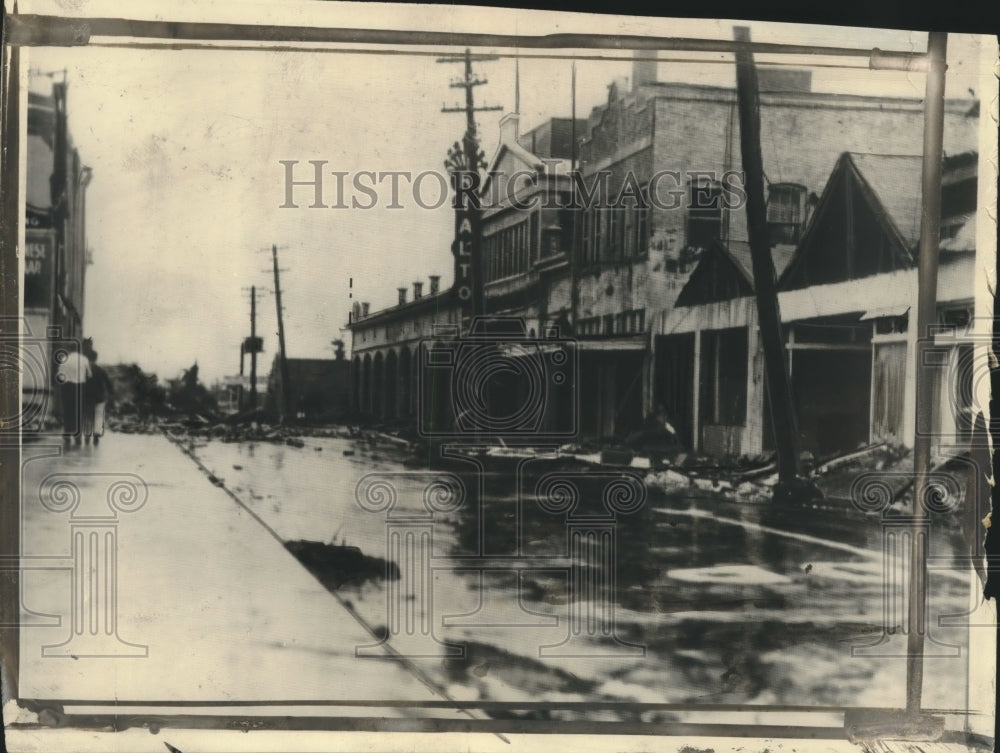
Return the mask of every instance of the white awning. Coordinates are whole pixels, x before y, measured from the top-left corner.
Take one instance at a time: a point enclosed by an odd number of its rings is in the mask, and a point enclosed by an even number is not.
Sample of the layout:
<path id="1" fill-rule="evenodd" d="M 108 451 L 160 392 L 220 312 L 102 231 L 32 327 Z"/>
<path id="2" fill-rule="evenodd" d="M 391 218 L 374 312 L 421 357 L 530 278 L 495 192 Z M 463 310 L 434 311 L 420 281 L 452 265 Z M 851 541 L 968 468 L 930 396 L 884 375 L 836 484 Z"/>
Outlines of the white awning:
<path id="1" fill-rule="evenodd" d="M 646 337 L 639 338 L 613 338 L 589 340 L 583 339 L 575 341 L 579 351 L 584 352 L 613 352 L 644 351 L 647 346 Z"/>
<path id="2" fill-rule="evenodd" d="M 498 344 L 498 350 L 507 357 L 516 357 L 533 356 L 540 352 L 545 354 L 564 349 L 566 341 L 579 352 L 641 352 L 647 349 L 647 338 L 643 336 L 631 337 L 587 339 L 578 339 L 568 338 L 564 341 L 527 340 L 523 342 L 511 342 Z"/>
<path id="3" fill-rule="evenodd" d="M 867 311 L 860 317 L 859 321 L 874 320 L 872 319 L 899 317 L 908 313 L 910 306 L 906 305 L 890 307 L 875 309 Z"/>
<path id="4" fill-rule="evenodd" d="M 549 342 L 530 339 L 526 339 L 522 341 L 501 342 L 496 344 L 496 348 L 499 353 L 508 358 L 527 357 L 536 357 L 539 353 L 547 354 L 563 349 L 564 345 L 559 342 Z"/>

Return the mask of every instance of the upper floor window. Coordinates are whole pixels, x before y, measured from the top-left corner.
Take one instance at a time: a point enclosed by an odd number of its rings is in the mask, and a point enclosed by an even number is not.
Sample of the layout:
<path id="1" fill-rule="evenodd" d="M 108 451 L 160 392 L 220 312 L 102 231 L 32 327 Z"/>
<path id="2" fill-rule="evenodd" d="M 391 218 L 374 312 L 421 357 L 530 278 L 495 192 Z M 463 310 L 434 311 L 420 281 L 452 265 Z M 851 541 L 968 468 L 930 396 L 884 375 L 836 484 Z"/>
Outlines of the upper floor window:
<path id="1" fill-rule="evenodd" d="M 602 263 L 611 264 L 624 263 L 645 258 L 648 252 L 649 228 L 649 206 L 635 206 L 626 203 L 625 206 L 588 208 L 579 212 L 577 221 L 579 230 L 578 258 L 581 265 L 586 266 Z"/>
<path id="2" fill-rule="evenodd" d="M 690 181 L 689 187 L 689 197 L 687 221 L 687 246 L 706 248 L 715 240 L 720 238 L 722 234 L 722 188 L 720 182 L 704 179 Z"/>
<path id="3" fill-rule="evenodd" d="M 483 239 L 484 264 L 488 282 L 527 272 L 531 262 L 532 254 L 536 253 L 537 243 L 527 219 L 515 225 L 498 231 Z"/>
<path id="4" fill-rule="evenodd" d="M 802 185 L 790 183 L 772 183 L 769 187 L 767 203 L 767 218 L 771 245 L 780 244 L 794 244 L 799 241 L 804 222 L 806 190 Z"/>

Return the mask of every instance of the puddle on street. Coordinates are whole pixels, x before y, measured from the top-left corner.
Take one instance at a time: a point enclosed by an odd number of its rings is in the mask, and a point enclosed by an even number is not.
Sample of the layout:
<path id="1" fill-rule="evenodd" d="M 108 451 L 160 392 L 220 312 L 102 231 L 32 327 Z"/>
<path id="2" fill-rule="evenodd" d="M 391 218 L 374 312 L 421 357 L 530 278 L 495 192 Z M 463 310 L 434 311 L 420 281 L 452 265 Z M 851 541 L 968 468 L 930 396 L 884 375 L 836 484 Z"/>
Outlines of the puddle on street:
<path id="1" fill-rule="evenodd" d="M 877 520 L 820 515 L 776 516 L 763 505 L 743 505 L 699 496 L 648 497 L 637 509 L 609 516 L 600 480 L 573 474 L 579 497 L 572 512 L 551 502 L 541 505 L 536 491 L 546 474 L 484 476 L 407 468 L 398 450 L 347 439 L 308 438 L 303 446 L 211 442 L 194 450 L 200 461 L 280 536 L 294 555 L 381 637 L 431 677 L 448 698 L 467 701 L 558 704 L 552 712 L 489 712 L 498 718 L 510 713 L 570 719 L 577 711 L 557 709 L 560 703 L 611 702 L 883 706 L 904 705 L 905 660 L 864 646 L 877 643 L 896 615 L 884 616 L 882 528 Z M 969 600 L 968 580 L 953 572 L 931 576 L 930 615 L 965 612 Z M 928 706 L 962 708 L 966 659 L 951 659 L 957 670 L 935 671 L 925 691 Z M 961 544 L 953 526 L 935 526 L 931 553 L 948 553 Z M 965 648 L 964 629 L 939 627 L 936 639 Z M 419 541 L 432 556 L 420 559 Z M 462 646 L 465 656 L 448 655 Z"/>

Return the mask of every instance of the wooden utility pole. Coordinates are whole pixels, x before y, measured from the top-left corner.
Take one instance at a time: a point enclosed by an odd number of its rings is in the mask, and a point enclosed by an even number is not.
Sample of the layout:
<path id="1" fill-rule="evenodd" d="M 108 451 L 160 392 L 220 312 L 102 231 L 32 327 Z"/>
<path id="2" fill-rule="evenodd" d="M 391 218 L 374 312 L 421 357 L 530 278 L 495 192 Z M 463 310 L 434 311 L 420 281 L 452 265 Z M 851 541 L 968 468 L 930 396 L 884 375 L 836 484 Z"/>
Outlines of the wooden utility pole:
<path id="1" fill-rule="evenodd" d="M 584 208 L 578 206 L 576 201 L 575 178 L 577 167 L 576 96 L 576 61 L 574 60 L 571 67 L 571 132 L 570 175 L 572 218 L 570 249 L 568 253 L 571 276 L 570 322 L 573 329 L 572 334 L 576 336 L 579 304 L 579 267 L 578 258 L 579 252 L 577 245 L 579 234 L 578 226 L 583 222 L 583 214 Z M 570 333 L 559 333 L 564 336 Z"/>
<path id="2" fill-rule="evenodd" d="M 748 27 L 734 27 L 734 41 L 747 45 L 736 51 L 737 96 L 739 112 L 742 160 L 747 198 L 746 211 L 760 334 L 764 353 L 766 383 L 777 455 L 779 482 L 787 484 L 799 476 L 798 430 L 789 377 L 777 295 L 776 277 L 771 253 L 765 203 L 762 156 L 760 142 L 760 121 L 758 84 Z"/>
<path id="3" fill-rule="evenodd" d="M 244 375 L 244 361 L 247 354 L 251 355 L 250 390 L 250 407 L 256 410 L 258 403 L 257 378 L 257 355 L 263 350 L 262 341 L 256 334 L 256 285 L 250 287 L 250 314 L 251 334 L 242 341 L 241 348 L 240 377 Z M 240 395 L 240 406 L 241 410 L 245 407 L 243 391 L 241 386 Z"/>
<path id="4" fill-rule="evenodd" d="M 941 212 L 941 179 L 943 155 L 943 128 L 947 33 L 930 31 L 928 38 L 928 69 L 925 86 L 925 106 L 922 175 L 922 207 L 918 267 L 918 299 L 916 317 L 915 365 L 916 427 L 914 442 L 914 466 L 915 478 L 908 611 L 907 690 L 907 712 L 918 715 L 921 707 L 925 631 L 928 624 L 927 605 L 928 566 L 927 513 L 924 502 L 928 494 L 927 483 L 931 465 L 932 437 L 931 433 L 933 406 L 937 399 L 935 380 L 926 365 L 925 352 L 934 342 L 934 325 L 937 319 L 937 286 Z"/>
<path id="5" fill-rule="evenodd" d="M 19 347 L 19 273 L 17 251 L 20 226 L 26 221 L 18 202 L 21 152 L 20 127 L 22 112 L 20 105 L 21 46 L 3 44 L 0 71 L 10 72 L 6 87 L 0 91 L 0 139 L 4 147 L 0 154 L 0 283 L 0 332 L 4 337 L 4 355 L 21 356 L 7 350 L 13 344 Z M 8 441 L 0 445 L 0 487 L 5 491 L 0 496 L 0 556 L 7 564 L 0 571 L 0 613 L 12 616 L 20 615 L 22 583 L 19 568 L 23 520 L 21 516 L 20 477 L 21 461 L 19 443 Z M 3 699 L 19 698 L 20 626 L 15 618 L 0 627 L 0 662 L 4 668 L 0 681 Z M 0 416 L 21 418 L 25 415 L 19 378 L 15 369 L 5 368 L 0 373 Z M 33 431 L 16 420 L 0 424 L 4 436 Z M 54 384 L 50 373 L 48 386 Z"/>
<path id="6" fill-rule="evenodd" d="M 272 245 L 273 273 L 274 277 L 279 345 L 279 363 L 281 378 L 281 390 L 277 398 L 279 402 L 279 414 L 282 423 L 290 411 L 289 399 L 290 391 L 290 383 L 285 342 L 278 261 L 276 245 Z"/>
<path id="7" fill-rule="evenodd" d="M 468 285 L 469 299 L 465 302 L 474 317 L 485 313 L 485 303 L 482 262 L 481 217 L 482 213 L 479 200 L 471 200 L 459 187 L 471 185 L 478 192 L 480 188 L 480 171 L 485 165 L 485 157 L 480 148 L 474 116 L 476 112 L 502 110 L 501 106 L 474 106 L 473 88 L 488 82 L 485 78 L 479 79 L 473 73 L 471 62 L 497 60 L 498 56 L 482 55 L 473 56 L 470 50 L 466 49 L 464 55 L 439 58 L 438 63 L 464 62 L 464 76 L 452 82 L 451 87 L 465 89 L 465 105 L 441 108 L 444 113 L 464 112 L 467 120 L 461 152 L 455 151 L 449 152 L 449 164 L 459 199 L 456 208 L 457 254 L 468 255 L 467 270 L 463 269 L 461 258 L 457 258 L 455 286 L 460 290 L 463 282 Z M 468 230 L 464 239 L 461 228 L 466 221 Z"/>
<path id="8" fill-rule="evenodd" d="M 256 286 L 251 286 L 251 374 L 250 372 L 251 383 L 250 398 L 251 408 L 256 409 L 258 400 L 257 389 L 257 357 L 258 349 L 256 346 Z"/>

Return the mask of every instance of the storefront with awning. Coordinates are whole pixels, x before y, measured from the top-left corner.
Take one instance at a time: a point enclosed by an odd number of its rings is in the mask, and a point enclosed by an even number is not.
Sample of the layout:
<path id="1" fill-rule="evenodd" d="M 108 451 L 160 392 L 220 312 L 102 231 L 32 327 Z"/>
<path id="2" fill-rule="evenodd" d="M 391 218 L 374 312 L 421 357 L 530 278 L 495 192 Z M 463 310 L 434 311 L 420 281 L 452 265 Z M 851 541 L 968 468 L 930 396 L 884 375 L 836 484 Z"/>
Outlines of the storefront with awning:
<path id="1" fill-rule="evenodd" d="M 624 437 L 642 426 L 648 371 L 648 338 L 645 334 L 632 336 L 584 338 L 503 343 L 497 346 L 497 356 L 510 362 L 507 366 L 494 365 L 489 391 L 491 412 L 501 417 L 512 417 L 521 414 L 526 418 L 538 417 L 539 434 L 565 437 L 596 438 Z"/>

